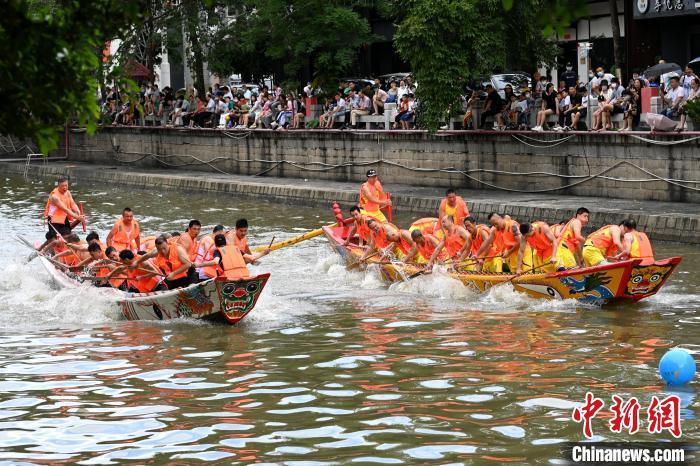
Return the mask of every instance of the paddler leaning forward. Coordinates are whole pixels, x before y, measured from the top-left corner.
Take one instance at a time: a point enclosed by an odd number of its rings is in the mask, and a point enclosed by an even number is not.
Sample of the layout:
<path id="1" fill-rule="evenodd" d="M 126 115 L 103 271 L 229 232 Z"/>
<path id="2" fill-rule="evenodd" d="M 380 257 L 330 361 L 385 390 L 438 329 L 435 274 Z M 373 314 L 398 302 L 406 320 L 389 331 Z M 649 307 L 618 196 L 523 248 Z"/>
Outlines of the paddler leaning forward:
<path id="1" fill-rule="evenodd" d="M 370 230 L 369 244 L 367 249 L 359 260 L 361 262 L 372 256 L 379 254 L 384 257 L 395 254 L 399 260 L 403 258 L 413 249 L 413 241 L 409 232 L 401 229 L 390 223 L 386 222 L 382 223 L 373 218 L 367 219 L 367 225 Z"/>
<path id="2" fill-rule="evenodd" d="M 572 253 L 578 265 L 583 264 L 582 253 L 582 249 L 585 239 L 582 234 L 582 229 L 589 223 L 589 210 L 583 207 L 576 210 L 575 216 L 564 224 L 559 234 L 554 234 L 560 239 L 558 255 L 561 258 L 566 258 L 566 254 L 562 250 L 567 250 Z M 567 268 L 573 268 L 566 263 L 563 265 Z"/>
<path id="3" fill-rule="evenodd" d="M 353 225 L 349 232 L 345 241 L 344 242 L 344 246 L 348 245 L 356 234 L 358 238 L 358 245 L 363 246 L 369 243 L 370 237 L 370 230 L 367 224 L 368 218 L 364 215 L 363 215 L 359 206 L 355 205 L 350 210 L 350 214 L 353 219 Z"/>
<path id="4" fill-rule="evenodd" d="M 482 271 L 490 273 L 503 273 L 505 264 L 508 268 L 508 271 L 515 271 L 517 267 L 517 252 L 519 248 L 520 240 L 519 224 L 507 215 L 502 216 L 494 212 L 488 216 L 488 220 L 491 225 L 491 228 L 488 239 L 483 243 L 476 255 L 478 259 L 477 271 Z"/>
<path id="5" fill-rule="evenodd" d="M 139 257 L 135 264 L 136 268 L 149 259 L 154 258 L 154 264 L 166 275 L 165 280 L 168 289 L 172 289 L 180 287 L 186 287 L 190 285 L 191 281 L 188 275 L 188 271 L 192 265 L 188 254 L 183 247 L 175 243 L 170 243 L 164 236 L 159 236 L 155 241 L 155 249 Z"/>
<path id="6" fill-rule="evenodd" d="M 607 264 L 606 257 L 614 257 L 618 252 L 623 250 L 622 239 L 623 232 L 620 226 L 616 225 L 606 225 L 588 236 L 583 246 L 582 254 L 585 267 L 592 267 Z"/>
<path id="7" fill-rule="evenodd" d="M 519 228 L 521 235 L 516 269 L 514 273 L 518 274 L 531 269 L 537 269 L 540 273 L 576 267 L 576 263 L 572 253 L 567 249 L 559 249 L 559 239 L 556 238 L 550 228 L 545 222 L 537 221 L 537 222 L 520 224 Z"/>
<path id="8" fill-rule="evenodd" d="M 465 228 L 454 223 L 452 216 L 446 215 L 441 218 L 441 225 L 443 233 L 443 237 L 433 253 L 426 267 L 428 269 L 432 267 L 434 263 L 438 260 L 443 250 L 447 251 L 447 255 L 453 262 L 453 266 L 462 261 L 470 251 L 471 241 L 471 235 Z"/>
<path id="9" fill-rule="evenodd" d="M 359 200 L 359 206 L 362 210 L 362 214 L 373 218 L 381 222 L 386 222 L 387 220 L 380 208 L 391 206 L 391 201 L 383 190 L 383 188 L 378 178 L 376 170 L 371 169 L 366 172 L 367 182 L 363 183 L 360 189 Z"/>
<path id="10" fill-rule="evenodd" d="M 234 244 L 228 244 L 225 234 L 218 234 L 214 236 L 215 250 L 213 254 L 213 260 L 217 263 L 216 272 L 217 276 L 224 277 L 229 280 L 235 280 L 249 278 L 250 276 L 247 268 L 247 264 L 255 262 L 262 257 L 270 253 L 271 249 L 268 248 L 262 251 L 250 254 L 242 253 L 239 247 Z"/>

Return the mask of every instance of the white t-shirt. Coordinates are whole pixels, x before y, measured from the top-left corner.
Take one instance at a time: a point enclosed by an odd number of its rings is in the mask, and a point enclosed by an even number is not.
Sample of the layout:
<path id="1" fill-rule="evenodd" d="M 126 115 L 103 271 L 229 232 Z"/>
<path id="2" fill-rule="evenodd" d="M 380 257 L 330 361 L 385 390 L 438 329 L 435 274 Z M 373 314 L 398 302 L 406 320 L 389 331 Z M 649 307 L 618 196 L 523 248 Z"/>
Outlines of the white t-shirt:
<path id="1" fill-rule="evenodd" d="M 567 109 L 571 102 L 570 96 L 568 94 L 565 98 L 560 101 L 560 109 Z"/>
<path id="2" fill-rule="evenodd" d="M 674 90 L 673 88 L 669 88 L 665 95 L 665 99 L 668 105 L 670 106 L 674 105 L 675 102 L 678 97 L 682 97 L 679 104 L 683 102 L 687 97 L 687 92 L 683 87 L 679 86 Z"/>
<path id="3" fill-rule="evenodd" d="M 521 112 L 527 112 L 528 106 L 527 99 L 520 101 L 517 102 L 517 105 Z"/>

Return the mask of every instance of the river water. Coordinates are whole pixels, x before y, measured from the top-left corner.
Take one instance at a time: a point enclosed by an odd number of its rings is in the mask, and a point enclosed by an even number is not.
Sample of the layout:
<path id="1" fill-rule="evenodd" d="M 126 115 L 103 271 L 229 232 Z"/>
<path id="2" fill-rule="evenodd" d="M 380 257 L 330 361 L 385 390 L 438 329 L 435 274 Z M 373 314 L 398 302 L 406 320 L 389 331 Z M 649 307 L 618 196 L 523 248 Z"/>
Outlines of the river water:
<path id="1" fill-rule="evenodd" d="M 0 268 L 0 461 L 33 463 L 130 464 L 190 464 L 199 460 L 228 464 L 501 464 L 558 464 L 561 442 L 583 440 L 581 425 L 571 421 L 571 412 L 590 390 L 610 407 L 612 395 L 638 398 L 642 406 L 642 433 L 611 433 L 607 426 L 609 416 L 593 420 L 594 433 L 599 440 L 671 440 L 670 433 L 647 434 L 646 409 L 652 396 L 681 395 L 683 440 L 698 441 L 696 384 L 675 392 L 663 387 L 656 370 L 659 358 L 669 347 L 700 348 L 700 281 L 695 274 L 700 262 L 697 248 L 670 244 L 656 245 L 657 257 L 686 254 L 683 264 L 660 294 L 638 305 L 601 309 L 568 302 L 535 301 L 501 286 L 486 296 L 475 296 L 446 276 L 427 276 L 388 289 L 373 271 L 347 273 L 321 237 L 271 254 L 253 269 L 273 275 L 256 307 L 241 325 L 233 327 L 184 320 L 166 323 L 121 321 L 117 308 L 88 287 L 78 293 L 53 290 L 39 262 L 24 263 L 28 250 L 11 239 L 16 233 L 40 240 L 42 206 L 53 182 L 3 176 L 0 186 Z M 199 218 L 204 225 L 230 224 L 243 215 L 250 221 L 253 245 L 293 236 L 332 221 L 331 209 L 310 209 L 210 195 L 192 195 L 80 184 L 71 188 L 75 198 L 86 201 L 90 227 L 104 236 L 125 205 L 133 207 L 144 231 L 182 230 L 190 218 Z"/>

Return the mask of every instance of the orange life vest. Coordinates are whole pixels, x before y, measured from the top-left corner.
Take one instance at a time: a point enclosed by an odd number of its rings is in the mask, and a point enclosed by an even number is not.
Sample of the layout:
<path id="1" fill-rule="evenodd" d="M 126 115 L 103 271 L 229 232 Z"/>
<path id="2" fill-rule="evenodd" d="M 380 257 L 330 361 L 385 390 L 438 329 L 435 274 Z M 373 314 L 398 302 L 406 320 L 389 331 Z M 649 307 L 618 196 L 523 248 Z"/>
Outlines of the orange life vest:
<path id="1" fill-rule="evenodd" d="M 643 264 L 653 262 L 654 260 L 653 250 L 650 241 L 645 233 L 637 231 L 631 232 L 633 240 L 630 250 L 630 258 L 640 258 L 644 259 Z"/>
<path id="2" fill-rule="evenodd" d="M 439 211 L 440 213 L 444 212 L 444 215 L 448 215 L 452 217 L 455 224 L 459 226 L 463 226 L 463 220 L 469 216 L 469 211 L 465 201 L 461 196 L 456 196 L 456 203 L 454 207 L 450 207 L 447 203 L 447 199 L 443 198 L 441 202 Z"/>
<path id="3" fill-rule="evenodd" d="M 371 231 L 367 225 L 366 221 L 363 216 L 359 221 L 355 219 L 356 234 L 361 238 L 363 242 L 367 243 L 370 237 Z"/>
<path id="4" fill-rule="evenodd" d="M 504 220 L 505 226 L 503 230 L 500 230 L 494 226 L 496 233 L 494 243 L 495 247 L 493 250 L 496 255 L 504 252 L 507 250 L 512 248 L 518 244 L 518 243 L 512 231 L 514 225 L 517 229 L 520 225 L 513 220 Z"/>
<path id="5" fill-rule="evenodd" d="M 72 209 L 77 211 L 78 208 L 72 197 L 72 196 L 69 190 L 62 194 L 56 186 L 51 192 L 46 204 L 43 218 L 45 221 L 47 217 L 50 217 L 50 222 L 57 224 L 64 224 L 67 218 L 73 221 L 73 217 L 52 203 L 51 197 L 54 196 L 58 197 L 66 208 Z"/>
<path id="6" fill-rule="evenodd" d="M 158 286 L 159 280 L 156 276 L 147 277 L 147 273 L 136 268 L 126 268 L 126 274 L 128 278 L 128 286 L 137 289 L 141 293 L 150 293 Z"/>
<path id="7" fill-rule="evenodd" d="M 401 231 L 399 231 L 399 237 L 400 239 L 398 243 L 396 243 L 398 248 L 404 255 L 408 255 L 412 248 L 412 245 L 407 241 L 405 239 L 401 233 Z"/>
<path id="8" fill-rule="evenodd" d="M 615 225 L 607 225 L 596 231 L 592 233 L 588 236 L 587 240 L 589 240 L 593 246 L 605 252 L 607 256 L 611 256 L 615 254 L 617 250 L 613 240 L 611 230 Z"/>
<path id="9" fill-rule="evenodd" d="M 154 262 L 157 267 L 160 268 L 163 273 L 168 274 L 172 273 L 175 270 L 183 266 L 183 264 L 178 255 L 177 245 L 172 243 L 169 247 L 169 252 L 167 258 L 159 253 L 156 256 Z M 172 278 L 174 280 L 188 276 L 187 275 L 187 268 L 183 271 Z"/>
<path id="10" fill-rule="evenodd" d="M 216 247 L 213 238 L 213 234 L 205 236 L 200 242 L 200 246 L 198 252 L 198 259 L 203 262 L 213 260 L 213 254 Z M 202 267 L 202 271 L 207 277 L 212 278 L 217 277 L 217 265 L 208 266 Z"/>
<path id="11" fill-rule="evenodd" d="M 417 220 L 413 222 L 409 228 L 409 231 L 419 230 L 423 235 L 428 234 L 434 235 L 436 231 L 440 229 L 438 223 L 438 219 L 433 217 L 425 217 Z"/>
<path id="12" fill-rule="evenodd" d="M 221 261 L 219 265 L 219 276 L 222 276 L 230 280 L 236 280 L 249 277 L 249 273 L 245 261 L 241 252 L 235 245 L 227 245 L 225 246 L 217 249 L 217 250 L 221 256 Z"/>
<path id="13" fill-rule="evenodd" d="M 472 237 L 471 241 L 470 251 L 473 256 L 476 256 L 484 241 L 483 237 L 483 233 L 486 233 L 487 239 L 489 234 L 489 227 L 482 224 L 476 225 L 476 231 Z M 486 256 L 491 256 L 491 254 L 487 252 Z"/>
<path id="14" fill-rule="evenodd" d="M 391 243 L 388 239 L 385 228 L 383 228 L 387 225 L 395 231 L 397 235 L 399 235 L 399 231 L 397 227 L 387 222 L 388 223 L 381 224 L 380 232 L 378 234 L 371 230 L 371 236 L 374 240 L 374 244 L 375 248 L 379 248 L 383 249 L 387 247 Z"/>
<path id="15" fill-rule="evenodd" d="M 126 249 L 131 249 L 135 247 L 135 241 L 140 235 L 140 228 L 138 223 L 136 220 L 132 220 L 131 228 L 129 229 L 124 225 L 122 217 L 116 220 L 112 229 L 111 246 L 115 248 L 119 252 Z"/>
<path id="16" fill-rule="evenodd" d="M 559 239 L 566 245 L 568 250 L 572 252 L 572 253 L 576 251 L 579 245 L 579 242 L 576 238 L 573 229 L 571 225 L 575 218 L 568 221 L 569 222 L 560 230 L 559 234 L 555 235 Z"/>
<path id="17" fill-rule="evenodd" d="M 185 249 L 189 259 L 194 262 L 196 259 L 199 246 L 199 242 L 195 239 L 192 238 L 188 232 L 184 232 L 186 233 L 181 234 L 177 242 L 181 246 Z"/>
<path id="18" fill-rule="evenodd" d="M 534 232 L 527 237 L 527 242 L 535 253 L 542 258 L 548 258 L 552 256 L 553 248 L 553 244 L 540 229 L 547 226 L 547 224 L 543 222 L 533 222 L 531 226 Z"/>
<path id="19" fill-rule="evenodd" d="M 363 191 L 366 186 L 376 199 L 384 200 L 386 197 L 381 184 L 378 179 L 373 186 L 368 182 L 363 183 L 360 190 L 359 203 L 359 207 L 364 210 L 368 212 L 376 212 L 380 210 L 379 204 L 368 200 L 365 196 Z"/>
<path id="20" fill-rule="evenodd" d="M 445 240 L 444 238 L 445 246 L 446 251 L 447 249 L 447 254 L 451 257 L 455 257 L 459 252 L 465 244 L 465 240 L 459 235 L 457 227 L 455 227 L 454 232 L 450 234 L 449 232 L 445 232 Z"/>
<path id="21" fill-rule="evenodd" d="M 430 260 L 435 251 L 436 247 L 436 243 L 439 242 L 435 236 L 431 234 L 425 234 L 424 232 L 423 236 L 424 240 L 424 244 L 422 246 L 417 242 L 415 242 L 418 253 L 426 260 Z M 445 254 L 441 253 L 439 258 L 446 258 Z"/>

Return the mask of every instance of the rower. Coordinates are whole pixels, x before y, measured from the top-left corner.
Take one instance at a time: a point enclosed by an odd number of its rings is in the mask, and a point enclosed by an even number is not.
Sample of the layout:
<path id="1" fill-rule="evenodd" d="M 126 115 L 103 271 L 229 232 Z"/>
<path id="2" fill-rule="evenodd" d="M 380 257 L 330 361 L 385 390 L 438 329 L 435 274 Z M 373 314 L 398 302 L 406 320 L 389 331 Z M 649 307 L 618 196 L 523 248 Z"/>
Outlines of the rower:
<path id="1" fill-rule="evenodd" d="M 635 259 L 639 258 L 643 259 L 643 263 L 654 263 L 653 251 L 649 240 L 646 234 L 637 230 L 636 220 L 630 219 L 626 219 L 621 222 L 620 226 L 624 235 L 623 238 L 623 249 L 620 253 L 613 257 L 614 260 L 620 260 Z"/>
<path id="2" fill-rule="evenodd" d="M 45 233 L 45 242 L 36 249 L 40 254 L 44 254 L 49 253 L 54 254 L 64 251 L 65 247 L 61 248 L 59 245 L 63 244 L 58 238 L 54 230 L 51 229 Z M 59 250 L 55 250 L 58 246 Z"/>
<path id="3" fill-rule="evenodd" d="M 81 213 L 70 192 L 67 178 L 61 176 L 57 181 L 57 186 L 52 191 L 46 204 L 43 218 L 48 221 L 50 225 L 49 230 L 53 226 L 60 235 L 69 235 L 74 227 L 86 219 Z"/>
<path id="4" fill-rule="evenodd" d="M 103 252 L 107 247 L 100 241 L 99 236 L 95 231 L 91 231 L 85 238 L 85 244 L 81 243 L 77 244 L 72 243 L 67 245 L 70 248 L 75 251 L 80 251 L 87 252 L 90 245 L 93 244 L 98 244 Z"/>
<path id="5" fill-rule="evenodd" d="M 442 200 L 439 207 L 439 218 L 443 218 L 446 214 L 453 218 L 453 222 L 457 225 L 462 225 L 465 218 L 469 217 L 469 211 L 466 203 L 462 197 L 457 195 L 454 189 L 451 188 L 446 191 L 446 196 Z"/>
<path id="6" fill-rule="evenodd" d="M 504 269 L 506 265 L 509 272 L 514 271 L 517 267 L 517 254 L 515 254 L 519 247 L 520 233 L 519 228 L 519 224 L 507 215 L 501 216 L 494 212 L 487 217 L 491 227 L 488 239 L 483 243 L 476 256 L 480 259 L 476 270 L 494 273 L 502 273 Z"/>
<path id="7" fill-rule="evenodd" d="M 382 184 L 378 179 L 376 170 L 371 169 L 366 172 L 367 182 L 363 183 L 360 190 L 358 206 L 362 209 L 361 213 L 366 216 L 372 217 L 381 222 L 386 222 L 387 220 L 380 208 L 392 206 L 391 201 L 383 190 Z"/>
<path id="8" fill-rule="evenodd" d="M 354 237 L 356 233 L 358 237 L 358 245 L 360 246 L 369 243 L 370 235 L 370 230 L 367 224 L 368 218 L 362 214 L 359 206 L 355 205 L 350 210 L 350 214 L 353 219 L 353 225 L 349 232 L 347 237 L 343 244 L 346 247 Z"/>
<path id="9" fill-rule="evenodd" d="M 72 233 L 65 236 L 65 250 L 54 255 L 53 258 L 62 262 L 71 267 L 73 267 L 81 261 L 88 257 L 87 248 L 87 243 L 79 238 L 78 235 Z M 81 251 L 74 251 L 71 246 L 77 246 L 76 249 L 82 249 L 81 246 L 85 249 Z"/>
<path id="10" fill-rule="evenodd" d="M 466 217 L 463 221 L 464 228 L 469 232 L 471 239 L 471 243 L 469 252 L 469 256 L 473 258 L 477 258 L 480 249 L 484 242 L 488 239 L 490 232 L 490 228 L 483 224 L 478 224 L 475 218 L 471 217 Z M 478 266 L 478 261 L 474 259 L 472 263 L 466 265 L 461 267 L 462 269 L 470 271 L 476 271 Z"/>
<path id="11" fill-rule="evenodd" d="M 151 258 L 155 258 L 154 263 L 162 272 L 166 274 L 165 281 L 168 289 L 174 289 L 180 287 L 188 287 L 191 283 L 188 272 L 192 265 L 188 254 L 184 248 L 178 244 L 174 243 L 169 243 L 168 240 L 162 237 L 158 237 L 155 242 L 156 249 L 145 254 L 139 257 L 136 262 L 137 267 L 145 261 Z"/>
<path id="12" fill-rule="evenodd" d="M 444 248 L 446 250 L 448 257 L 452 259 L 454 265 L 462 261 L 469 251 L 471 244 L 471 236 L 465 228 L 459 225 L 455 225 L 451 216 L 446 215 L 441 218 L 441 224 L 444 236 L 437 246 L 426 267 L 430 269 L 437 260 Z"/>
<path id="13" fill-rule="evenodd" d="M 119 263 L 119 252 L 115 248 L 110 246 L 105 249 L 104 254 L 111 263 L 107 263 L 106 265 L 109 269 L 108 273 L 115 267 L 114 263 Z M 127 290 L 126 280 L 122 278 L 113 278 L 108 281 L 112 287 L 125 291 Z"/>
<path id="14" fill-rule="evenodd" d="M 576 212 L 575 217 L 569 220 L 563 227 L 558 234 L 554 234 L 560 240 L 557 255 L 560 259 L 563 259 L 563 266 L 568 269 L 573 268 L 576 264 L 580 265 L 583 264 L 582 255 L 582 249 L 585 239 L 582 234 L 583 227 L 587 225 L 589 221 L 590 211 L 584 207 L 580 207 Z M 562 250 L 567 250 L 573 255 L 575 262 L 574 264 L 567 263 L 568 257 Z"/>
<path id="15" fill-rule="evenodd" d="M 607 225 L 590 234 L 585 241 L 583 246 L 582 253 L 583 260 L 586 267 L 590 267 L 608 264 L 607 257 L 612 257 L 616 256 L 618 252 L 623 250 L 622 239 L 621 241 L 622 231 L 618 225 Z"/>
<path id="16" fill-rule="evenodd" d="M 407 255 L 403 258 L 402 262 L 407 263 L 412 261 L 418 264 L 427 264 L 435 251 L 440 241 L 433 235 L 428 233 L 424 234 L 417 228 L 409 233 L 414 245 Z M 442 254 L 437 260 L 443 260 L 447 259 L 447 254 Z"/>
<path id="17" fill-rule="evenodd" d="M 212 233 L 206 235 L 200 240 L 197 255 L 197 261 L 204 262 L 212 261 L 216 246 L 214 242 L 214 237 L 219 234 L 224 234 L 224 229 L 223 225 L 216 225 L 213 229 Z M 207 266 L 203 266 L 197 269 L 200 280 L 205 280 L 217 277 L 217 269 L 218 263 L 214 263 Z"/>
<path id="18" fill-rule="evenodd" d="M 538 222 L 520 224 L 519 229 L 521 234 L 515 274 L 520 274 L 531 269 L 537 269 L 547 272 L 553 272 L 559 267 L 555 267 L 561 260 L 558 256 L 558 239 L 555 237 L 550 228 L 545 222 L 537 221 Z M 565 261 L 570 265 L 575 263 L 573 256 L 567 249 L 563 249 L 564 253 L 568 254 L 568 259 Z M 562 270 L 566 267 L 562 266 Z"/>
<path id="19" fill-rule="evenodd" d="M 186 230 L 185 233 L 180 235 L 176 243 L 185 250 L 188 256 L 188 259 L 191 265 L 197 260 L 197 252 L 199 248 L 199 243 L 197 238 L 201 230 L 201 222 L 195 219 L 190 221 Z M 199 276 L 194 266 L 191 266 L 188 271 L 187 271 L 190 283 L 197 283 L 199 280 Z"/>
<path id="20" fill-rule="evenodd" d="M 247 241 L 247 235 L 249 227 L 247 219 L 241 218 L 236 221 L 234 231 L 230 231 L 225 235 L 227 240 L 227 244 L 232 244 L 239 248 L 240 252 L 246 254 L 252 254 Z"/>
<path id="21" fill-rule="evenodd" d="M 143 237 L 141 240 L 140 246 L 140 250 L 143 251 L 147 252 L 155 248 L 155 239 L 158 237 L 155 235 L 148 235 L 150 236 Z M 168 237 L 170 237 L 169 235 L 168 233 Z"/>
<path id="22" fill-rule="evenodd" d="M 159 276 L 160 273 L 151 260 L 144 260 L 142 263 L 135 259 L 134 253 L 129 249 L 125 249 L 119 252 L 119 257 L 122 265 L 116 267 L 109 273 L 108 278 L 118 274 L 126 274 L 127 291 L 134 293 L 150 293 L 156 291 L 163 291 L 168 289 Z"/>
<path id="23" fill-rule="evenodd" d="M 114 247 L 119 251 L 126 249 L 137 251 L 140 249 L 140 228 L 139 224 L 134 218 L 133 210 L 129 207 L 124 207 L 121 218 L 117 219 L 108 235 L 106 240 L 108 245 Z"/>
<path id="24" fill-rule="evenodd" d="M 218 234 L 214 236 L 214 242 L 216 249 L 213 254 L 213 261 L 218 262 L 217 271 L 217 276 L 225 278 L 229 280 L 235 280 L 249 278 L 249 273 L 247 267 L 247 263 L 253 263 L 262 257 L 270 253 L 271 249 L 268 248 L 262 251 L 251 254 L 241 253 L 240 249 L 232 244 L 228 245 L 225 234 Z"/>
<path id="25" fill-rule="evenodd" d="M 371 255 L 378 252 L 384 257 L 391 253 L 394 249 L 397 243 L 401 241 L 400 230 L 395 226 L 387 222 L 385 223 L 379 221 L 372 217 L 367 220 L 367 225 L 370 230 L 370 238 L 368 248 L 358 261 L 363 261 Z"/>

